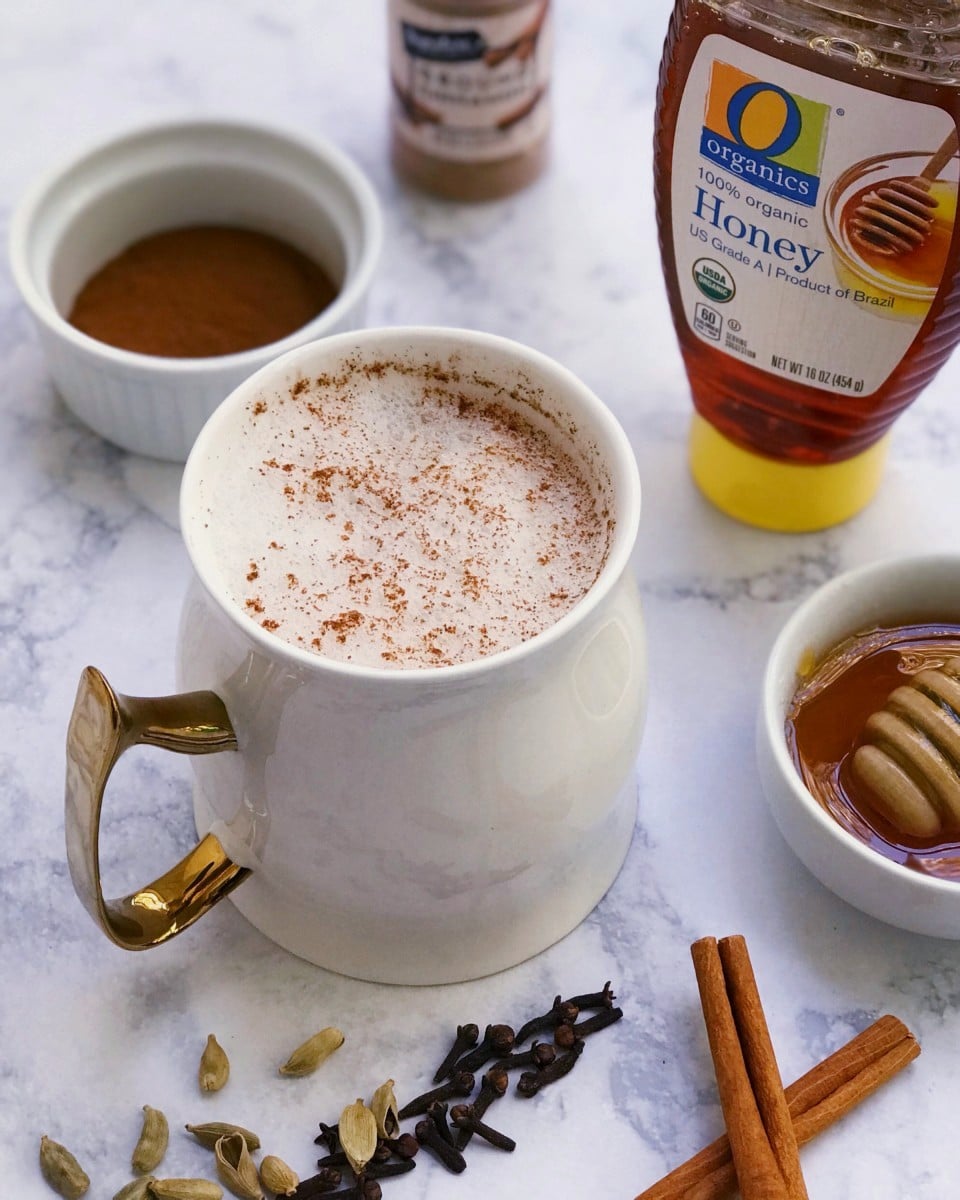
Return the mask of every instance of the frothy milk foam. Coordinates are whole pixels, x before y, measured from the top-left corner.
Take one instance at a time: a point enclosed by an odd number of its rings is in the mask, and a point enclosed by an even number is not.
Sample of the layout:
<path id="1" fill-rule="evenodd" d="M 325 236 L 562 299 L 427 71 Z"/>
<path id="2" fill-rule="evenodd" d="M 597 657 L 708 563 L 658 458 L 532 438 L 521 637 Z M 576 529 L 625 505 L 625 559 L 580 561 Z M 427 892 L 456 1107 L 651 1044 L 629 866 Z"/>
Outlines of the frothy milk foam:
<path id="1" fill-rule="evenodd" d="M 502 389 L 462 380 L 456 371 L 388 363 L 350 364 L 337 378 L 302 379 L 286 390 L 265 391 L 247 404 L 204 468 L 199 493 L 207 546 L 222 588 L 252 619 L 286 642 L 326 657 L 368 666 L 404 668 L 447 665 L 470 661 L 516 645 L 552 625 L 591 588 L 607 556 L 613 523 L 603 489 L 563 447 L 560 432 L 524 405 L 501 400 Z"/>

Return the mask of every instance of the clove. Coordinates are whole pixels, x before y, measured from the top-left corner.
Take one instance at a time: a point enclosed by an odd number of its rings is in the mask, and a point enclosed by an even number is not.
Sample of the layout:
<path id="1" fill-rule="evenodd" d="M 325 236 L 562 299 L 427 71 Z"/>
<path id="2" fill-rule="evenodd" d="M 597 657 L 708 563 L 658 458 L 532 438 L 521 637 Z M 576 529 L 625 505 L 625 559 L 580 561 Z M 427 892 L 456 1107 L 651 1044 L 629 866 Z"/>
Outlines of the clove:
<path id="1" fill-rule="evenodd" d="M 527 1021 L 516 1034 L 516 1044 L 521 1045 L 530 1037 L 535 1034 L 551 1030 L 563 1023 L 571 1024 L 576 1021 L 579 1014 L 579 1009 L 572 1000 L 564 1002 L 559 995 L 555 997 L 552 1008 L 544 1013 Z"/>
<path id="2" fill-rule="evenodd" d="M 474 1075 L 470 1071 L 459 1070 L 443 1084 L 414 1098 L 400 1110 L 398 1116 L 400 1120 L 425 1114 L 429 1105 L 435 1101 L 444 1101 L 454 1097 L 467 1097 L 472 1093 L 475 1083 Z"/>
<path id="3" fill-rule="evenodd" d="M 349 1198 L 353 1200 L 382 1200 L 382 1190 L 376 1180 L 364 1175 L 348 1187 L 337 1191 L 319 1191 L 301 1194 L 299 1190 L 294 1194 L 294 1200 L 308 1200 L 308 1197 L 322 1196 L 322 1200 L 333 1200 Z"/>
<path id="4" fill-rule="evenodd" d="M 447 1169 L 456 1174 L 462 1173 L 466 1167 L 466 1162 L 462 1154 L 457 1148 L 446 1141 L 434 1122 L 429 1118 L 419 1121 L 415 1128 L 416 1137 L 419 1143 L 430 1150 Z"/>
<path id="5" fill-rule="evenodd" d="M 483 1039 L 475 1048 L 456 1061 L 455 1070 L 474 1072 L 494 1058 L 512 1051 L 516 1042 L 516 1034 L 511 1026 L 503 1024 L 487 1025 Z"/>
<path id="6" fill-rule="evenodd" d="M 365 1177 L 369 1180 L 378 1180 L 403 1175 L 414 1169 L 416 1164 L 412 1156 L 404 1159 L 378 1163 L 372 1162 L 368 1164 L 365 1170 Z"/>
<path id="7" fill-rule="evenodd" d="M 619 1008 L 610 1008 L 601 1010 L 591 1017 L 572 1025 L 564 1024 L 557 1027 L 554 1034 L 554 1040 L 557 1046 L 563 1049 L 570 1049 L 576 1042 L 617 1022 L 623 1017 L 623 1011 Z"/>
<path id="8" fill-rule="evenodd" d="M 448 1110 L 448 1104 L 435 1101 L 428 1106 L 426 1116 L 433 1121 L 444 1140 L 451 1145 L 455 1145 L 455 1139 L 447 1118 Z"/>
<path id="9" fill-rule="evenodd" d="M 482 1117 L 493 1102 L 505 1095 L 508 1086 L 509 1080 L 506 1070 L 498 1068 L 492 1068 L 485 1073 L 481 1082 L 481 1087 L 477 1098 L 473 1105 L 475 1114 L 478 1118 Z"/>
<path id="10" fill-rule="evenodd" d="M 607 981 L 601 991 L 582 995 L 571 998 L 568 1003 L 575 1005 L 580 1009 L 612 1008 L 616 998 L 611 987 L 611 982 Z"/>
<path id="11" fill-rule="evenodd" d="M 348 1188 L 339 1191 L 323 1193 L 323 1200 L 338 1200 L 338 1198 L 354 1200 L 382 1200 L 382 1190 L 375 1180 L 361 1177 L 356 1183 Z"/>
<path id="12" fill-rule="evenodd" d="M 450 1050 L 438 1068 L 433 1078 L 435 1084 L 439 1083 L 454 1071 L 457 1060 L 467 1051 L 476 1046 L 479 1038 L 479 1027 L 475 1024 L 458 1025 L 456 1037 Z"/>
<path id="13" fill-rule="evenodd" d="M 305 1180 L 300 1181 L 294 1193 L 294 1200 L 310 1200 L 314 1197 L 328 1194 L 340 1186 L 342 1176 L 340 1171 L 332 1167 L 322 1167 L 317 1174 Z"/>
<path id="14" fill-rule="evenodd" d="M 506 1070 L 501 1068 L 490 1068 L 483 1077 L 478 1095 L 472 1106 L 474 1119 L 481 1120 L 493 1102 L 505 1095 L 510 1081 Z M 457 1148 L 462 1152 L 466 1147 L 473 1136 L 471 1130 L 461 1129 L 457 1138 Z"/>
<path id="15" fill-rule="evenodd" d="M 403 1159 L 414 1159 L 420 1146 L 413 1134 L 405 1133 L 394 1139 L 385 1139 L 385 1143 L 396 1157 Z"/>
<path id="16" fill-rule="evenodd" d="M 343 1150 L 339 1150 L 322 1157 L 317 1160 L 317 1165 L 319 1169 L 330 1168 L 339 1168 L 348 1165 L 347 1156 Z"/>
<path id="17" fill-rule="evenodd" d="M 538 1093 L 544 1087 L 568 1074 L 573 1068 L 582 1053 L 584 1045 L 583 1041 L 576 1041 L 567 1053 L 557 1058 L 551 1065 L 536 1072 L 522 1072 L 516 1088 L 517 1093 L 528 1098 Z"/>
<path id="18" fill-rule="evenodd" d="M 526 1067 L 541 1069 L 554 1061 L 556 1057 L 556 1047 L 547 1043 L 534 1042 L 529 1049 L 509 1055 L 494 1064 L 492 1069 L 509 1070 Z"/>
<path id="19" fill-rule="evenodd" d="M 326 1144 L 330 1154 L 336 1154 L 341 1151 L 339 1139 L 339 1134 L 338 1125 L 328 1125 L 320 1121 L 319 1126 L 321 1132 L 314 1140 L 315 1144 Z"/>
<path id="20" fill-rule="evenodd" d="M 473 1106 L 468 1104 L 454 1105 L 450 1111 L 451 1121 L 460 1129 L 480 1137 L 496 1148 L 509 1152 L 515 1151 L 516 1143 L 512 1138 L 492 1128 L 476 1118 Z"/>
<path id="21" fill-rule="evenodd" d="M 384 1139 L 378 1139 L 375 1151 L 369 1163 L 385 1163 L 391 1158 L 392 1152 Z"/>

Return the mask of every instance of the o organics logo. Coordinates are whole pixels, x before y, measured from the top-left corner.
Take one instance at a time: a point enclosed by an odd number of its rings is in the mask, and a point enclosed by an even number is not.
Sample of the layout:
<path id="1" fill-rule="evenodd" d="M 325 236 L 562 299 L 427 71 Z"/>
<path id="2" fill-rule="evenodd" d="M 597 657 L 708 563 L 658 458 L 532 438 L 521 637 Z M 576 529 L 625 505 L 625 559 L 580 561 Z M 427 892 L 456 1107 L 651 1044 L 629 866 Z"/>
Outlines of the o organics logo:
<path id="1" fill-rule="evenodd" d="M 830 107 L 789 92 L 774 83 L 764 81 L 717 59 L 712 65 L 699 153 L 732 174 L 739 175 L 766 191 L 808 207 L 816 206 L 820 183 L 820 172 Z"/>

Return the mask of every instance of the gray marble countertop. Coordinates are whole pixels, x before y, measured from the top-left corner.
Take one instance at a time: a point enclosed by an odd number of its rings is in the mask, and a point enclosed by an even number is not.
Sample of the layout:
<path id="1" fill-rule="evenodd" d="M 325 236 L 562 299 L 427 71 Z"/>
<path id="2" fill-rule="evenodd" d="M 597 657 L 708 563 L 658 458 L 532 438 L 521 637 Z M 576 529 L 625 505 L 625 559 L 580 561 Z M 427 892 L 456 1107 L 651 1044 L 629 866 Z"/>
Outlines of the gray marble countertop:
<path id="1" fill-rule="evenodd" d="M 36 1167 L 41 1132 L 70 1145 L 93 1177 L 90 1200 L 108 1200 L 124 1182 L 144 1103 L 167 1111 L 174 1133 L 164 1172 L 189 1176 L 210 1163 L 180 1129 L 185 1121 L 227 1119 L 258 1129 L 269 1148 L 311 1175 L 317 1124 L 388 1075 L 405 1096 L 424 1085 L 458 1021 L 522 1020 L 565 995 L 613 983 L 626 1017 L 590 1043 L 576 1074 L 531 1104 L 505 1101 L 497 1121 L 519 1141 L 513 1157 L 478 1152 L 457 1179 L 431 1163 L 389 1186 L 389 1200 L 632 1197 L 722 1129 L 688 946 L 700 935 L 746 934 L 785 1078 L 799 1075 L 883 1012 L 895 1012 L 918 1034 L 924 1053 L 901 1077 L 802 1152 L 810 1193 L 822 1200 L 941 1200 L 956 1190 L 955 1115 L 960 1106 L 960 944 L 907 935 L 863 916 L 820 887 L 784 844 L 763 802 L 754 761 L 753 730 L 762 665 L 775 634 L 796 604 L 840 570 L 892 554 L 957 549 L 960 359 L 955 358 L 897 425 L 883 491 L 859 518 L 826 533 L 783 537 L 738 526 L 710 508 L 691 486 L 684 457 L 690 403 L 663 293 L 654 233 L 650 152 L 655 79 L 668 3 L 559 4 L 555 154 L 548 176 L 515 199 L 475 208 L 439 204 L 398 187 L 387 163 L 383 4 L 326 0 L 43 1 L 5 5 L 0 21 L 0 107 L 6 116 L 0 168 L 0 226 L 33 177 L 83 146 L 142 120 L 197 114 L 249 116 L 332 137 L 367 169 L 386 209 L 386 253 L 371 296 L 370 324 L 458 324 L 510 335 L 555 356 L 589 383 L 626 425 L 639 461 L 645 504 L 636 562 L 650 634 L 650 709 L 639 765 L 640 811 L 631 853 L 612 890 L 579 929 L 536 959 L 490 979 L 444 988 L 400 989 L 355 982 L 300 962 L 266 941 L 227 904 L 164 949 L 128 956 L 102 938 L 76 900 L 65 865 L 62 815 L 63 741 L 80 669 L 95 662 L 122 691 L 147 695 L 172 691 L 174 633 L 189 568 L 174 520 L 179 469 L 121 453 L 77 423 L 57 398 L 5 264 L 0 270 L 0 848 L 0 1194 L 34 1199 L 50 1194 Z M 123 887 L 192 843 L 189 770 L 179 759 L 144 753 L 112 794 L 104 870 Z M 279 1079 L 275 1068 L 305 1032 L 339 1023 L 349 1040 L 324 1070 L 305 1082 Z M 214 1030 L 234 1061 L 228 1091 L 201 1100 L 194 1085 L 198 1053 Z"/>

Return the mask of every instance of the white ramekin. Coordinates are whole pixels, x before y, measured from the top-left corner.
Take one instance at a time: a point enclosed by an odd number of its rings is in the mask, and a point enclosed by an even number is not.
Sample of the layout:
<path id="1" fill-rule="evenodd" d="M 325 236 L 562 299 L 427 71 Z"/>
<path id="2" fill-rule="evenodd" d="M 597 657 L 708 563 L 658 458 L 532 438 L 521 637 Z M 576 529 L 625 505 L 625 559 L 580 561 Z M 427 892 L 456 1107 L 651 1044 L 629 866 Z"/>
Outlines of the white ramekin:
<path id="1" fill-rule="evenodd" d="M 767 662 L 758 721 L 758 763 L 764 792 L 781 832 L 801 861 L 822 883 L 853 906 L 892 925 L 921 934 L 960 940 L 960 883 L 933 877 L 889 860 L 841 826 L 806 788 L 792 759 L 786 740 L 785 718 L 798 684 L 798 665 L 812 656 L 817 661 L 848 636 L 874 628 L 929 621 L 960 623 L 960 555 L 940 554 L 921 557 L 884 560 L 849 571 L 815 591 L 793 614 L 776 639 Z"/>
<path id="2" fill-rule="evenodd" d="M 183 462 L 207 417 L 241 381 L 272 359 L 297 345 L 362 325 L 366 298 L 383 244 L 379 201 L 364 174 L 345 154 L 329 143 L 235 120 L 190 120 L 138 128 L 92 148 L 38 181 L 15 210 L 9 238 L 13 277 L 34 320 L 53 381 L 70 410 L 98 433 L 125 449 L 158 458 Z M 78 290 L 101 265 L 138 239 L 160 230 L 205 223 L 252 228 L 286 240 L 320 263 L 341 287 L 335 301 L 312 321 L 284 339 L 245 352 L 206 358 L 169 358 L 129 352 L 101 343 L 71 326 L 66 319 Z"/>

